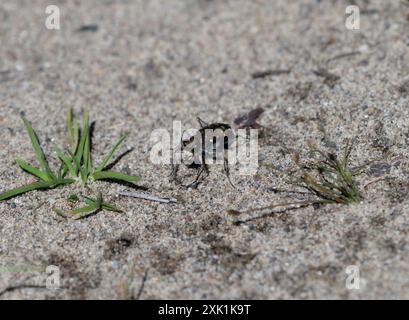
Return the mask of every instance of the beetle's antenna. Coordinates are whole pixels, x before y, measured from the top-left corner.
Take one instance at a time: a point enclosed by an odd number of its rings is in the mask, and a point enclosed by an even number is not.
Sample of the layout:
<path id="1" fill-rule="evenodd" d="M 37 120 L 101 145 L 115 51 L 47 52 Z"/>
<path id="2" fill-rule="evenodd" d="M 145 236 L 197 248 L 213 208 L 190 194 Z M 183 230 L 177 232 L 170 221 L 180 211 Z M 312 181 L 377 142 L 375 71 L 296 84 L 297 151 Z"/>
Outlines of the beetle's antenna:
<path id="1" fill-rule="evenodd" d="M 201 118 L 197 117 L 197 121 L 198 121 L 200 126 L 202 127 L 200 128 L 203 128 L 209 125 L 209 124 L 202 120 Z"/>

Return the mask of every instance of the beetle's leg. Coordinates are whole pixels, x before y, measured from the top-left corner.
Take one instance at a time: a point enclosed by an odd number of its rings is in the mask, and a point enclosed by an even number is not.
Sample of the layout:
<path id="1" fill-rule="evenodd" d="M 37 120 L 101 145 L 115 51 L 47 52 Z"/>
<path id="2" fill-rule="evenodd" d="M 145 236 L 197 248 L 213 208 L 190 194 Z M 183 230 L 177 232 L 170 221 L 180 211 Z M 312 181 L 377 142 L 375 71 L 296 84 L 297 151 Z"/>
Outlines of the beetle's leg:
<path id="1" fill-rule="evenodd" d="M 195 180 L 195 181 L 185 187 L 187 188 L 196 189 L 200 183 L 204 180 L 204 175 L 205 173 L 208 174 L 208 169 L 206 165 L 204 164 L 203 164 L 199 167 L 197 176 Z"/>
<path id="2" fill-rule="evenodd" d="M 208 126 L 209 124 L 201 119 L 202 118 L 197 117 L 197 121 L 198 121 L 200 126 L 202 129 Z"/>
<path id="3" fill-rule="evenodd" d="M 177 183 L 177 175 L 179 168 L 179 164 L 175 164 L 174 161 L 174 156 L 175 154 L 173 148 L 171 150 L 171 168 L 172 168 L 171 172 L 169 176 L 170 178 L 170 182 L 176 181 Z"/>
<path id="4" fill-rule="evenodd" d="M 226 158 L 224 158 L 224 170 L 228 180 L 230 184 L 233 188 L 236 188 L 232 182 L 230 178 L 230 173 L 228 159 Z"/>
<path id="5" fill-rule="evenodd" d="M 170 177 L 170 182 L 177 181 L 177 174 L 179 169 L 179 165 L 177 164 L 175 165 L 172 161 L 171 168 L 172 166 L 172 170 L 171 173 L 169 177 Z"/>

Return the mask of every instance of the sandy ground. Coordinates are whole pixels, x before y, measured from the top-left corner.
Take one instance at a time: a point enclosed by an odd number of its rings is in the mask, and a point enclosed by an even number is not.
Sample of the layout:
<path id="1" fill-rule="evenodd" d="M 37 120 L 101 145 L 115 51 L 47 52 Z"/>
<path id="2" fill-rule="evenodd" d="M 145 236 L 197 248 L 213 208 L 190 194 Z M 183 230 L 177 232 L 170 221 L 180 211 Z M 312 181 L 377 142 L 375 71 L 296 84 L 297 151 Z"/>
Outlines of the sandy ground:
<path id="1" fill-rule="evenodd" d="M 165 204 L 116 196 L 125 186 L 100 182 L 85 191 L 76 186 L 31 193 L 0 203 L 0 292 L 16 285 L 45 284 L 41 266 L 56 265 L 61 269 L 61 289 L 22 288 L 3 292 L 1 299 L 124 299 L 128 298 L 161 299 L 224 298 L 229 299 L 338 298 L 409 298 L 409 258 L 407 237 L 409 230 L 408 96 L 409 8 L 397 1 L 355 1 L 361 7 L 361 30 L 352 31 L 345 28 L 345 7 L 353 1 L 272 0 L 100 1 L 53 1 L 61 8 L 61 31 L 45 29 L 45 8 L 49 1 L 1 0 L 0 7 L 0 192 L 34 180 L 22 172 L 13 161 L 18 156 L 35 164 L 35 158 L 20 117 L 23 113 L 33 122 L 47 154 L 52 155 L 52 143 L 65 144 L 65 108 L 72 104 L 77 113 L 89 105 L 96 124 L 94 140 L 96 160 L 122 133 L 130 134 L 125 146 L 136 148 L 117 164 L 116 169 L 142 176 L 140 186 L 152 193 L 179 198 L 178 204 Z M 169 181 L 170 166 L 151 164 L 149 157 L 151 131 L 158 128 L 171 129 L 173 120 L 181 121 L 186 127 L 196 127 L 196 115 L 210 122 L 232 122 L 236 117 L 258 107 L 266 108 L 260 124 L 267 128 L 265 138 L 260 140 L 259 167 L 256 176 L 240 176 L 232 167 L 232 179 L 237 189 L 230 187 L 221 166 L 212 168 L 210 176 L 195 190 L 189 190 Z M 236 225 L 234 220 L 256 217 L 259 213 L 236 217 L 227 215 L 227 209 L 245 209 L 299 199 L 295 194 L 271 192 L 273 188 L 291 188 L 283 182 L 284 173 L 291 168 L 292 151 L 306 152 L 306 142 L 311 139 L 320 144 L 324 138 L 319 127 L 324 127 L 332 141 L 341 147 L 347 138 L 357 138 L 351 159 L 354 165 L 376 158 L 381 160 L 380 164 L 368 168 L 358 180 L 365 199 L 357 205 L 328 205 L 291 211 Z M 63 220 L 50 209 L 73 192 L 94 194 L 98 189 L 125 211 L 121 214 L 103 211 L 82 221 Z M 345 285 L 349 264 L 360 268 L 360 290 L 348 290 Z M 253 79 L 250 74 L 270 69 L 290 69 L 287 73 Z M 313 73 L 322 67 L 340 78 L 332 80 Z M 194 179 L 194 171 L 184 169 L 181 173 L 185 183 Z M 97 25 L 97 30 L 78 31 L 83 25 Z M 57 165 L 55 156 L 49 156 L 53 168 Z"/>

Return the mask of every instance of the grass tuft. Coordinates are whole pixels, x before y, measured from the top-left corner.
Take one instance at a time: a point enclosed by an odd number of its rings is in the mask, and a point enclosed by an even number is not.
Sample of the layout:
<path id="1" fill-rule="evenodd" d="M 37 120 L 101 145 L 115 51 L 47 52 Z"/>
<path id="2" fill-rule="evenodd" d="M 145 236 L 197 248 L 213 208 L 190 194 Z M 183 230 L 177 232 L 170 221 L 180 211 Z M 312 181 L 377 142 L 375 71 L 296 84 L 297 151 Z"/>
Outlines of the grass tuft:
<path id="1" fill-rule="evenodd" d="M 354 178 L 362 173 L 363 171 L 371 161 L 358 167 L 351 168 L 349 164 L 349 160 L 352 148 L 352 143 L 348 142 L 340 156 L 334 151 L 328 151 L 320 149 L 312 143 L 309 143 L 308 159 L 301 161 L 299 154 L 294 154 L 294 161 L 298 169 L 289 173 L 290 177 L 289 184 L 306 189 L 307 192 L 294 191 L 278 189 L 274 191 L 289 193 L 298 193 L 307 197 L 307 199 L 273 204 L 263 207 L 249 209 L 244 211 L 240 211 L 233 209 L 226 211 L 230 216 L 237 217 L 244 213 L 248 214 L 254 212 L 268 210 L 268 212 L 260 215 L 243 220 L 238 220 L 233 223 L 236 225 L 251 222 L 259 219 L 269 217 L 274 214 L 280 214 L 314 205 L 334 203 L 347 205 L 348 204 L 357 203 L 364 199 Z"/>
<path id="2" fill-rule="evenodd" d="M 310 149 L 308 154 L 311 158 L 307 161 L 301 162 L 298 153 L 294 157 L 294 161 L 299 168 L 297 177 L 291 183 L 305 189 L 318 199 L 313 200 L 316 203 L 333 203 L 348 204 L 360 202 L 363 198 L 354 177 L 361 174 L 366 165 L 353 168 L 349 168 L 349 159 L 352 148 L 352 143 L 348 142 L 340 156 L 333 152 L 329 152 L 320 149 L 313 144 L 309 144 Z"/>
<path id="3" fill-rule="evenodd" d="M 36 182 L 13 189 L 0 194 L 0 201 L 6 200 L 11 198 L 34 190 L 47 189 L 52 189 L 62 185 L 80 182 L 84 188 L 94 181 L 101 180 L 113 180 L 126 183 L 136 183 L 140 177 L 109 170 L 108 169 L 115 153 L 122 145 L 126 137 L 121 137 L 107 153 L 103 161 L 94 168 L 93 165 L 91 152 L 92 148 L 91 137 L 91 130 L 88 111 L 84 112 L 81 131 L 79 128 L 78 122 L 70 107 L 67 112 L 67 118 L 66 122 L 68 134 L 69 148 L 63 150 L 55 145 L 53 149 L 60 161 L 59 171 L 55 173 L 51 170 L 36 133 L 27 119 L 23 118 L 24 123 L 40 166 L 36 167 L 19 158 L 15 161 L 24 171 L 34 176 L 38 179 Z M 102 196 L 99 195 L 97 199 L 85 198 L 87 206 L 70 213 L 74 214 L 79 213 L 85 214 L 103 209 L 120 212 L 120 210 L 114 206 L 102 201 Z"/>
<path id="4" fill-rule="evenodd" d="M 125 140 L 126 137 L 121 137 L 114 145 L 107 154 L 103 161 L 93 169 L 93 166 L 91 152 L 91 131 L 89 119 L 89 112 L 87 111 L 84 113 L 82 129 L 79 134 L 74 133 L 77 132 L 76 119 L 70 110 L 69 115 L 69 119 L 67 120 L 69 136 L 69 142 L 77 141 L 77 145 L 70 144 L 70 149 L 63 151 L 54 145 L 54 149 L 63 164 L 63 171 L 72 178 L 81 181 L 84 188 L 90 181 L 103 180 L 115 180 L 130 183 L 136 183 L 140 178 L 137 176 L 128 175 L 123 173 L 107 170 L 115 152 L 118 150 Z"/>

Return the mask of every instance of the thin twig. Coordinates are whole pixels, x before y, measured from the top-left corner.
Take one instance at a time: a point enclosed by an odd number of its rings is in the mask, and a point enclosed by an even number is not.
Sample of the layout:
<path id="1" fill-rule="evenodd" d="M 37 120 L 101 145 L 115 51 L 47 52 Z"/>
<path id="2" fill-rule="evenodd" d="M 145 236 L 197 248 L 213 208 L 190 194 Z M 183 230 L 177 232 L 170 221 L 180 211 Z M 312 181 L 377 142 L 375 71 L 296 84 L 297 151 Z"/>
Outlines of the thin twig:
<path id="1" fill-rule="evenodd" d="M 137 192 L 121 191 L 120 193 L 119 191 L 119 195 L 148 200 L 164 203 L 176 203 L 177 201 L 177 199 L 170 197 L 163 197 L 145 193 L 141 192 Z"/>
<path id="2" fill-rule="evenodd" d="M 20 285 L 10 286 L 6 288 L 2 291 L 0 291 L 0 296 L 4 295 L 6 293 L 11 292 L 16 290 L 25 289 L 47 289 L 46 286 L 40 285 L 39 285 L 21 284 Z"/>
<path id="3" fill-rule="evenodd" d="M 268 190 L 273 192 L 276 193 L 284 193 L 299 194 L 308 195 L 311 193 L 307 192 L 297 191 L 284 189 L 274 188 L 268 188 Z"/>
<path id="4" fill-rule="evenodd" d="M 339 54 L 335 56 L 328 59 L 327 60 L 326 62 L 328 63 L 328 62 L 344 58 L 349 57 L 354 55 L 358 55 L 362 53 L 359 51 L 353 51 L 351 52 L 350 52 Z"/>
<path id="5" fill-rule="evenodd" d="M 291 208 L 300 208 L 306 205 L 310 205 L 321 201 L 317 200 L 311 200 L 309 201 L 302 201 L 290 202 L 275 204 L 263 207 L 256 208 L 252 208 L 244 211 L 230 210 L 228 210 L 228 213 L 232 214 L 236 212 L 239 214 L 256 212 L 257 211 L 261 211 L 269 209 L 273 209 L 275 208 L 288 206 Z"/>
<path id="6" fill-rule="evenodd" d="M 235 225 L 239 225 L 243 224 L 257 220 L 268 217 L 272 216 L 274 214 L 282 214 L 288 212 L 288 211 L 297 210 L 301 208 L 307 207 L 314 204 L 319 202 L 305 202 L 303 203 L 298 203 L 297 206 L 289 207 L 286 208 L 278 211 L 274 211 L 259 215 L 259 216 L 254 217 L 244 220 L 239 220 L 234 222 Z"/>
<path id="7" fill-rule="evenodd" d="M 365 189 L 370 185 L 377 182 L 388 179 L 388 177 L 386 176 L 381 176 L 383 177 L 379 177 L 372 180 L 368 182 L 364 185 L 363 189 Z"/>
<path id="8" fill-rule="evenodd" d="M 255 79 L 262 78 L 270 76 L 274 76 L 284 74 L 289 74 L 291 71 L 291 69 L 270 69 L 268 70 L 262 71 L 258 71 L 251 74 L 252 78 Z"/>
<path id="9" fill-rule="evenodd" d="M 148 272 L 149 269 L 146 269 L 144 275 L 143 279 L 142 280 L 141 285 L 138 291 L 138 293 L 136 297 L 136 300 L 140 300 L 140 298 L 142 294 L 145 284 L 146 280 L 147 280 Z"/>

